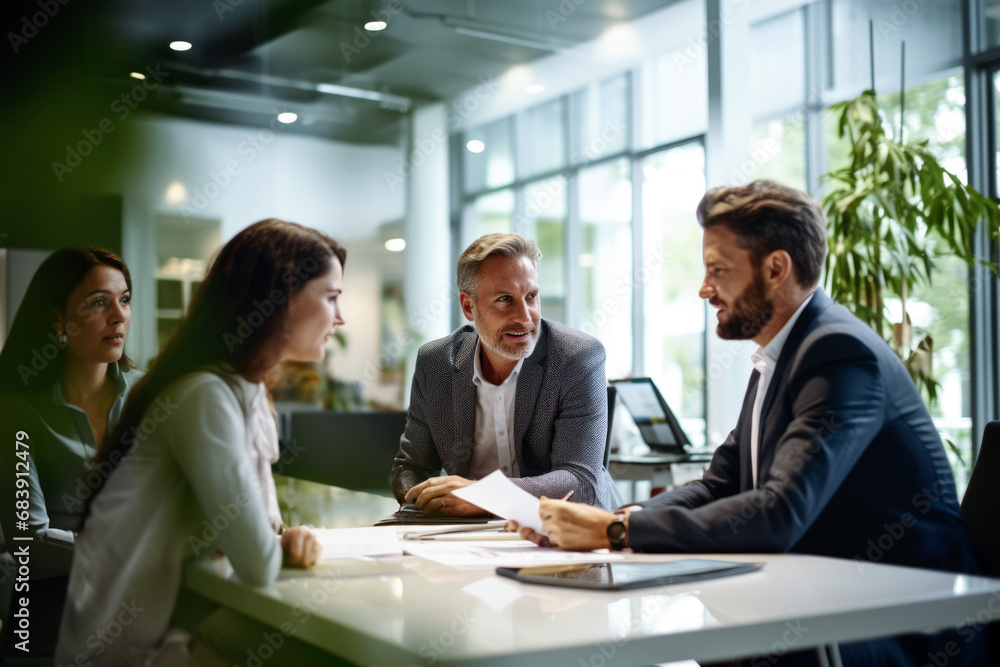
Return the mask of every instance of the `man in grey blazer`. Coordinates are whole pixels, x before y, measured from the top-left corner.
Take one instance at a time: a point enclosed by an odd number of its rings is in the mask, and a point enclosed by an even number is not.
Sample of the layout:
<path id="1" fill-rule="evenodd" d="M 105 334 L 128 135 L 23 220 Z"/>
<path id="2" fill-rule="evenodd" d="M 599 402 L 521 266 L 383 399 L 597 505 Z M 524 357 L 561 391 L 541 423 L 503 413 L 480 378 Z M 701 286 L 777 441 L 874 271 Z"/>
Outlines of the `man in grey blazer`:
<path id="1" fill-rule="evenodd" d="M 458 259 L 457 273 L 462 311 L 470 322 L 447 337 L 426 344 L 418 352 L 406 425 L 392 471 L 392 487 L 399 502 L 412 502 L 426 514 L 457 516 L 484 514 L 483 510 L 451 493 L 498 469 L 532 495 L 562 498 L 572 493 L 572 501 L 610 509 L 620 504 L 619 495 L 603 463 L 607 426 L 605 352 L 601 343 L 587 334 L 541 318 L 538 279 L 540 255 L 536 242 L 517 234 L 488 234 L 473 242 Z"/>

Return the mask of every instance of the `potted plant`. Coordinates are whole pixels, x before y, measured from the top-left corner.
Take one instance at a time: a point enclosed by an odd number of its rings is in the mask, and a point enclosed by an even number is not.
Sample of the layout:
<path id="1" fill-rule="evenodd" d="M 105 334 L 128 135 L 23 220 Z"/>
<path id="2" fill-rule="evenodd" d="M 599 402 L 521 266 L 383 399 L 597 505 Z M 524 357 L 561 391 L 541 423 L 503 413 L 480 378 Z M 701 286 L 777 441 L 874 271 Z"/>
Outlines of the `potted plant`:
<path id="1" fill-rule="evenodd" d="M 928 148 L 927 142 L 907 143 L 889 136 L 878 108 L 875 93 L 869 89 L 859 97 L 833 106 L 830 112 L 839 113 L 838 135 L 850 145 L 850 164 L 824 175 L 829 190 L 822 203 L 828 222 L 828 252 L 825 283 L 832 298 L 847 307 L 889 343 L 900 356 L 928 403 L 936 401 L 938 386 L 930 361 L 934 343 L 928 335 L 913 344 L 906 299 L 914 286 L 931 284 L 936 268 L 935 259 L 947 255 L 958 257 L 970 266 L 981 262 L 997 272 L 994 264 L 976 257 L 972 251 L 972 238 L 979 224 L 987 223 L 991 239 L 995 239 L 1000 225 L 1000 210 L 995 202 L 986 198 L 943 167 Z M 886 300 L 898 299 L 902 307 L 900 322 L 890 321 Z"/>

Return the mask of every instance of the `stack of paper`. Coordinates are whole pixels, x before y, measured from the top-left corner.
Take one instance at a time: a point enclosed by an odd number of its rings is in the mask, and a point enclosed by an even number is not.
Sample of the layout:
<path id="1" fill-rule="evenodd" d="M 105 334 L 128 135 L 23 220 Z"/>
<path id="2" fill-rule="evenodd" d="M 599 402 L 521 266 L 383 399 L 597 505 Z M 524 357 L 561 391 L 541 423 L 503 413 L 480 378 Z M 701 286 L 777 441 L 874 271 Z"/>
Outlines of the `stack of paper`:
<path id="1" fill-rule="evenodd" d="M 367 528 L 329 529 L 311 529 L 320 542 L 323 548 L 321 560 L 391 555 L 402 555 L 402 549 L 398 539 L 396 529 L 392 527 L 371 527 Z"/>

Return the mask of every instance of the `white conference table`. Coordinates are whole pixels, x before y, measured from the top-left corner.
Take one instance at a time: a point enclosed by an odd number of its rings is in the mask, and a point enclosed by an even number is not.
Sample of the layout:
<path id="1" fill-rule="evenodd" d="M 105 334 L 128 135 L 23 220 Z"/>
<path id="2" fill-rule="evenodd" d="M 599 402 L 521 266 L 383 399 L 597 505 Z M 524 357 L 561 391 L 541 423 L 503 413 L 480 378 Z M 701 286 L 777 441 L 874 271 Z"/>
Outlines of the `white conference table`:
<path id="1" fill-rule="evenodd" d="M 1000 580 L 801 555 L 709 555 L 720 559 L 766 561 L 766 566 L 759 572 L 677 586 L 621 592 L 603 592 L 519 583 L 496 575 L 492 569 L 459 570 L 410 556 L 381 561 L 327 561 L 310 570 L 284 570 L 274 586 L 256 589 L 237 580 L 225 558 L 189 563 L 184 574 L 184 585 L 190 590 L 360 665 L 409 667 L 434 663 L 472 665 L 643 665 L 690 658 L 710 661 L 761 655 L 765 658 L 791 651 L 924 630 L 933 630 L 1000 619 Z M 347 511 L 357 525 L 371 525 L 355 507 Z M 669 560 L 683 556 L 636 555 L 633 560 Z"/>

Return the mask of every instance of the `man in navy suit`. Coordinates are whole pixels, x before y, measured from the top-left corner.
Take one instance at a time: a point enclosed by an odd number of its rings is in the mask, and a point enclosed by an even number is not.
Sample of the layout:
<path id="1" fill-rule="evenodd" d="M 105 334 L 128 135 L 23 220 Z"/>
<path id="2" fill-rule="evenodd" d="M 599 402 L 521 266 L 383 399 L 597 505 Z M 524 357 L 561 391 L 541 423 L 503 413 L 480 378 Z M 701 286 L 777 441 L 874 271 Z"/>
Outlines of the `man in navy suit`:
<path id="1" fill-rule="evenodd" d="M 826 231 L 822 212 L 804 193 L 765 180 L 742 186 L 709 189 L 699 205 L 697 218 L 704 229 L 703 251 L 706 273 L 699 294 L 717 309 L 717 333 L 723 339 L 750 339 L 758 344 L 752 355 L 754 366 L 737 426 L 717 450 L 703 479 L 612 514 L 570 502 L 544 501 L 540 510 L 550 541 L 566 549 L 614 548 L 648 552 L 715 553 L 802 553 L 856 559 L 861 569 L 873 561 L 967 573 L 977 572 L 958 502 L 953 477 L 939 436 L 906 368 L 883 340 L 818 288 L 826 254 Z M 845 664 L 924 665 L 948 641 L 955 641 L 960 655 L 947 654 L 949 665 L 977 664 L 984 633 L 962 632 L 920 635 L 842 646 Z M 781 664 L 808 664 L 812 656 L 788 656 Z"/>

